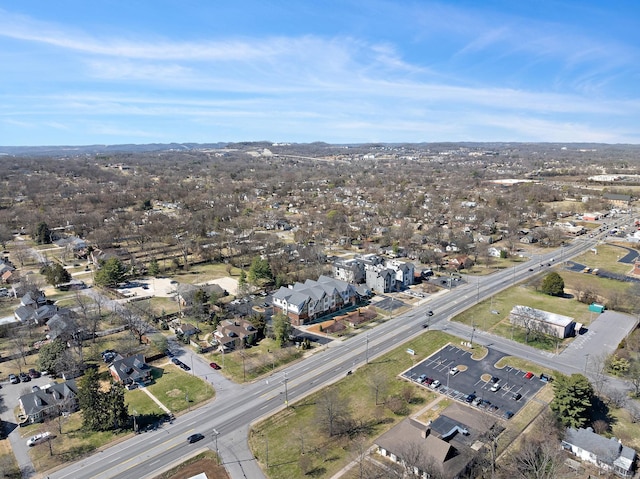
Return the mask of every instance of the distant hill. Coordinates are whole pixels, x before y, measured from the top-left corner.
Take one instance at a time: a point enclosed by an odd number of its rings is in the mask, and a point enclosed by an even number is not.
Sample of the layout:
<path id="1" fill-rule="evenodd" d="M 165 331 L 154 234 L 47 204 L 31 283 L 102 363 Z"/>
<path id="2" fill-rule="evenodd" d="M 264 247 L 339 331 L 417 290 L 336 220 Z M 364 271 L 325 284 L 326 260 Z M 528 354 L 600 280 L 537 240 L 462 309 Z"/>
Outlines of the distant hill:
<path id="1" fill-rule="evenodd" d="M 187 150 L 218 149 L 226 147 L 228 142 L 198 144 L 197 143 L 141 144 L 103 145 L 67 146 L 0 146 L 0 155 L 23 156 L 76 156 L 85 154 L 114 153 L 131 153 L 178 150 L 183 151 Z"/>

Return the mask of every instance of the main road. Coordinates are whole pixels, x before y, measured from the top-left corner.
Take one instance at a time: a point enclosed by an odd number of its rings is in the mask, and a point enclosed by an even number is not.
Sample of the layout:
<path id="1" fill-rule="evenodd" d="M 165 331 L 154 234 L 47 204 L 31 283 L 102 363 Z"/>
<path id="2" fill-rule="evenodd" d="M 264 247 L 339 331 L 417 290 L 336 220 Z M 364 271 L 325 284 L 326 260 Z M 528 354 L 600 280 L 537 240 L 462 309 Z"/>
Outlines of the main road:
<path id="1" fill-rule="evenodd" d="M 334 341 L 320 351 L 269 377 L 241 386 L 226 381 L 217 385 L 221 377 L 212 375 L 200 358 L 195 356 L 196 373 L 212 381 L 217 390 L 216 400 L 177 418 L 172 424 L 165 425 L 156 431 L 139 434 L 68 466 L 48 474 L 50 479 L 89 479 L 125 478 L 136 479 L 151 478 L 166 469 L 205 448 L 218 449 L 227 470 L 233 479 L 246 478 L 254 479 L 265 477 L 247 447 L 247 436 L 249 425 L 260 418 L 270 415 L 297 400 L 344 377 L 347 372 L 393 349 L 425 331 L 423 324 L 429 319 L 429 328 L 444 330 L 466 339 L 474 332 L 471 327 L 447 321 L 473 305 L 539 272 L 547 269 L 594 246 L 599 238 L 576 240 L 560 249 L 536 257 L 536 262 L 528 261 L 471 283 L 458 287 L 453 291 L 414 308 L 387 321 L 364 333 L 343 341 Z M 580 371 L 580 364 L 561 364 L 548 354 L 501 338 L 476 335 L 476 342 L 490 344 L 492 348 L 570 373 Z M 187 444 L 186 437 L 195 432 L 203 433 L 206 439 L 194 444 Z M 435 316 L 428 318 L 427 310 L 434 310 Z"/>

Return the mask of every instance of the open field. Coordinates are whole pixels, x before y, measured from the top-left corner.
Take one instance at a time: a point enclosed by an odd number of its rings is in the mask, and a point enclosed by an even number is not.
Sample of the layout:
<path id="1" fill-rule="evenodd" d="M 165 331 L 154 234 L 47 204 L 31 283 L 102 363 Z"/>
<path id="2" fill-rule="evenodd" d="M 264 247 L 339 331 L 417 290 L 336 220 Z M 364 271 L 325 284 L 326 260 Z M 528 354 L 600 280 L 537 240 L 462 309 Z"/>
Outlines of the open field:
<path id="1" fill-rule="evenodd" d="M 181 464 L 155 477 L 155 479 L 187 479 L 202 473 L 206 474 L 207 479 L 228 479 L 228 475 L 223 466 L 218 465 L 218 459 L 214 451 L 206 451 L 186 460 Z"/>

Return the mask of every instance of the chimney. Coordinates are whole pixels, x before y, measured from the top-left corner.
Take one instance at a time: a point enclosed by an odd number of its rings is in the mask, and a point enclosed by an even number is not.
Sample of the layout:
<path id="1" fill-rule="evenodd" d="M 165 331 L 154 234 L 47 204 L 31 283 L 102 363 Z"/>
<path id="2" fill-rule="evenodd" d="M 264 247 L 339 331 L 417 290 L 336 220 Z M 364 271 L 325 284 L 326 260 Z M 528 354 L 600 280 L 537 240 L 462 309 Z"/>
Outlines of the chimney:
<path id="1" fill-rule="evenodd" d="M 426 439 L 430 434 L 431 429 L 432 428 L 428 427 L 421 432 L 421 437 Z"/>

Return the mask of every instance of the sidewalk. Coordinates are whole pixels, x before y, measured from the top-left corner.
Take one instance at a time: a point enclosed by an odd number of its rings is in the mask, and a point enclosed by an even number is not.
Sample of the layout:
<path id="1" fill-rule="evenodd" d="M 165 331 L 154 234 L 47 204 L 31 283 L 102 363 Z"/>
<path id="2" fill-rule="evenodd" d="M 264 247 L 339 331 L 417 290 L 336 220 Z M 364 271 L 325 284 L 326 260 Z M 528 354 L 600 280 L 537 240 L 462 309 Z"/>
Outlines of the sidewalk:
<path id="1" fill-rule="evenodd" d="M 146 394 L 162 409 L 168 414 L 171 414 L 171 411 L 163 404 L 149 391 L 147 389 L 145 386 L 140 386 L 139 389 L 143 391 Z"/>

